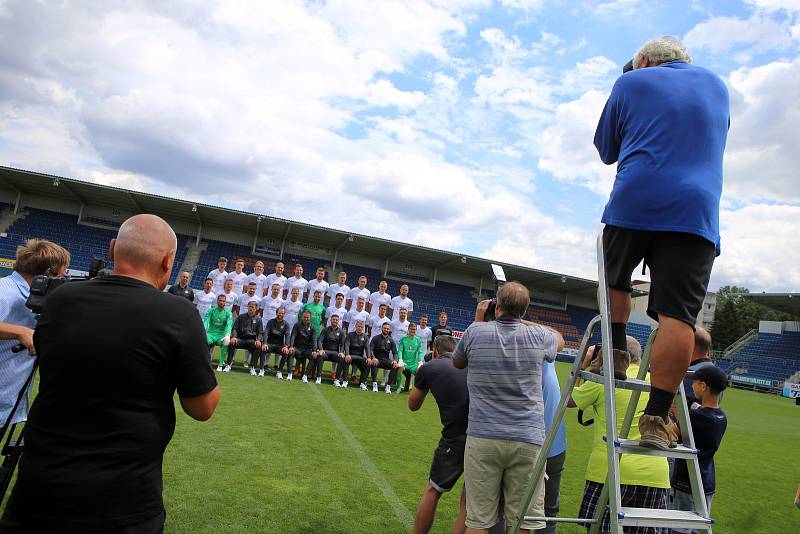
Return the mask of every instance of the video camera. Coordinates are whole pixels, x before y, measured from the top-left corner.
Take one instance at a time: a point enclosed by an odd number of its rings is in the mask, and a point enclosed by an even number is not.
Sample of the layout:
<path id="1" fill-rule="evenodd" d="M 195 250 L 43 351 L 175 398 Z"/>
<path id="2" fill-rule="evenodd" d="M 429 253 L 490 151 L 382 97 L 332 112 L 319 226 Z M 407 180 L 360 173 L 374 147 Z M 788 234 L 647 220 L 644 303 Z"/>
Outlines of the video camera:
<path id="1" fill-rule="evenodd" d="M 494 264 L 491 264 L 493 278 L 495 282 L 495 290 L 497 291 L 507 281 L 502 266 Z M 491 301 L 484 315 L 484 321 L 493 321 L 496 317 L 496 307 L 497 301 L 496 296 L 490 300 Z"/>

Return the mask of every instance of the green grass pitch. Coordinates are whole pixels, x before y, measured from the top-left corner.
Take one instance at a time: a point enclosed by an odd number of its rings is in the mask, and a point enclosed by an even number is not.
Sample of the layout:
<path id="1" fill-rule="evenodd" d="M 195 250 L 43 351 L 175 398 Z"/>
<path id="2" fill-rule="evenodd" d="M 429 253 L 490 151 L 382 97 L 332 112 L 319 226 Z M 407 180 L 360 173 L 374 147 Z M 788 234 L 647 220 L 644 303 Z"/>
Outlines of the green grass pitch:
<path id="1" fill-rule="evenodd" d="M 198 423 L 180 414 L 175 434 L 164 459 L 164 491 L 168 533 L 318 532 L 379 533 L 408 532 L 441 428 L 434 400 L 430 396 L 420 412 L 412 413 L 406 408 L 407 396 L 338 389 L 325 382 L 319 385 L 251 377 L 237 364 L 235 372 L 217 375 L 222 389 L 221 403 L 210 422 Z M 796 457 L 800 440 L 800 410 L 790 399 L 740 390 L 728 390 L 723 405 L 730 423 L 717 459 L 718 490 L 713 505 L 716 533 L 794 533 L 800 523 L 800 512 L 792 503 L 800 477 L 800 463 Z M 567 415 L 568 457 L 562 484 L 561 515 L 577 516 L 592 430 L 578 425 L 571 410 Z M 448 533 L 458 509 L 458 492 L 452 492 L 441 499 L 433 532 Z M 570 367 L 557 363 L 558 373 L 563 385 Z M 584 532 L 580 527 L 561 525 L 558 532 Z"/>

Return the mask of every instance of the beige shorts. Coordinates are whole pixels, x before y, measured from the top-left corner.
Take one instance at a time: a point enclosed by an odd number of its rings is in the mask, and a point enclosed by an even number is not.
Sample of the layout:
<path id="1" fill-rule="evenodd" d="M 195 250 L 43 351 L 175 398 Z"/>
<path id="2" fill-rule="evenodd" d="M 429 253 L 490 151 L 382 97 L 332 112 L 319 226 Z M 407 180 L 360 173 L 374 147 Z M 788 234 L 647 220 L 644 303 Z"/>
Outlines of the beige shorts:
<path id="1" fill-rule="evenodd" d="M 464 460 L 464 474 L 467 512 L 466 523 L 467 528 L 489 529 L 498 522 L 498 510 L 501 494 L 504 498 L 505 506 L 504 510 L 507 525 L 513 525 L 520 512 L 534 464 L 541 450 L 540 446 L 517 441 L 493 440 L 467 436 Z M 544 516 L 544 483 L 542 481 L 524 516 Z M 545 522 L 533 521 L 523 521 L 522 529 L 545 529 Z"/>

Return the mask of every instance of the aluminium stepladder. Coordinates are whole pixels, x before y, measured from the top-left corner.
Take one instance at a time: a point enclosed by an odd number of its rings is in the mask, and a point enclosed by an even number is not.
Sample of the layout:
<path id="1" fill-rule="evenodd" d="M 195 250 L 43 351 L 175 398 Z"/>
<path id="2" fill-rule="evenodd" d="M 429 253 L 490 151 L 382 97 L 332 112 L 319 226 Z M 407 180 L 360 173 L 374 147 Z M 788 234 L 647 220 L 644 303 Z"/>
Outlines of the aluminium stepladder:
<path id="1" fill-rule="evenodd" d="M 665 451 L 641 447 L 637 441 L 627 439 L 641 393 L 649 391 L 650 385 L 645 379 L 648 373 L 652 345 L 658 329 L 651 332 L 643 354 L 637 379 L 614 380 L 612 352 L 609 293 L 607 283 L 602 233 L 597 237 L 598 287 L 598 303 L 600 313 L 588 323 L 568 380 L 562 390 L 560 402 L 532 471 L 520 510 L 526 510 L 538 488 L 543 482 L 547 456 L 567 408 L 567 403 L 578 377 L 604 385 L 607 457 L 608 465 L 607 478 L 592 519 L 533 517 L 520 514 L 511 530 L 512 534 L 518 533 L 524 520 L 580 524 L 590 527 L 590 534 L 599 533 L 604 512 L 609 509 L 609 533 L 622 534 L 624 527 L 646 526 L 653 527 L 687 528 L 712 532 L 712 522 L 707 509 L 700 473 L 699 463 L 695 446 L 682 381 L 676 394 L 675 404 L 682 433 L 683 444 Z M 686 460 L 694 504 L 696 512 L 623 507 L 621 503 L 620 474 L 620 458 L 622 454 L 633 454 L 677 458 Z M 581 370 L 581 366 L 599 324 L 601 332 L 602 352 L 604 374 L 600 375 Z M 632 390 L 621 428 L 617 432 L 616 401 L 615 388 Z"/>

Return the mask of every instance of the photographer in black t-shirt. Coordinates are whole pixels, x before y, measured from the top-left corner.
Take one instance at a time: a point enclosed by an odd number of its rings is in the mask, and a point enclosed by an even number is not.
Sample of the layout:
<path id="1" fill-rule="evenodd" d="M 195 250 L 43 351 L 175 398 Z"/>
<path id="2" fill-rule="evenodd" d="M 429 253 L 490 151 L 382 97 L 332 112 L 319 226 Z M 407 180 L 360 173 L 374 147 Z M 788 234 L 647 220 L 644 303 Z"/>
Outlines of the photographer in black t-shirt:
<path id="1" fill-rule="evenodd" d="M 211 418 L 220 396 L 212 369 L 202 321 L 190 301 L 163 293 L 172 269 L 176 250 L 176 236 L 164 220 L 144 213 L 122 223 L 117 238 L 111 241 L 109 256 L 116 262 L 112 275 L 85 282 L 65 284 L 49 294 L 33 338 L 41 369 L 39 392 L 30 411 L 24 454 L 15 486 L 0 524 L 0 532 L 106 532 L 138 534 L 163 531 L 165 515 L 162 497 L 162 455 L 174 432 L 175 420 L 173 397 L 176 389 L 184 412 L 197 421 Z"/>

